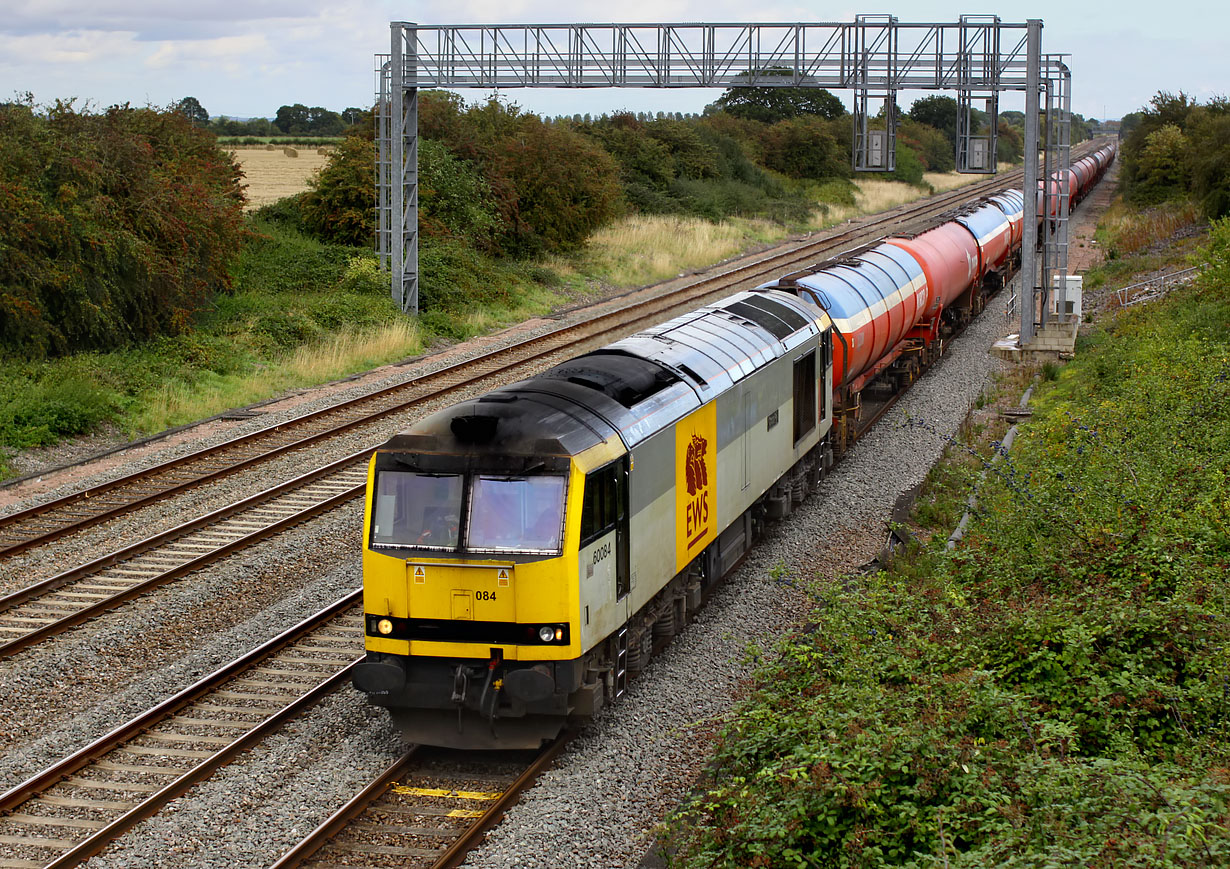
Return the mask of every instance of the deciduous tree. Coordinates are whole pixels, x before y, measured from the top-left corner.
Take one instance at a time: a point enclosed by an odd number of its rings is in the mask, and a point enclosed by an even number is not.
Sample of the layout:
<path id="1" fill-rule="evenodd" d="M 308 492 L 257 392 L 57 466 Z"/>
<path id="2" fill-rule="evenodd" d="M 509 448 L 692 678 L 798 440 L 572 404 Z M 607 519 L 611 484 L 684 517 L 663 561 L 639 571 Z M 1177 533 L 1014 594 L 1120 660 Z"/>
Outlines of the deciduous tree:
<path id="1" fill-rule="evenodd" d="M 209 123 L 210 115 L 195 97 L 187 96 L 174 104 L 173 109 L 183 115 L 192 123 L 197 126 L 204 126 Z"/>
<path id="2" fill-rule="evenodd" d="M 812 87 L 731 87 L 707 109 L 721 110 L 737 117 L 771 123 L 805 115 L 816 115 L 828 119 L 838 118 L 845 114 L 845 108 L 840 99 L 825 89 Z M 760 71 L 760 75 L 791 76 L 793 71 L 783 68 L 774 68 Z M 751 75 L 747 72 L 740 74 L 750 80 Z"/>

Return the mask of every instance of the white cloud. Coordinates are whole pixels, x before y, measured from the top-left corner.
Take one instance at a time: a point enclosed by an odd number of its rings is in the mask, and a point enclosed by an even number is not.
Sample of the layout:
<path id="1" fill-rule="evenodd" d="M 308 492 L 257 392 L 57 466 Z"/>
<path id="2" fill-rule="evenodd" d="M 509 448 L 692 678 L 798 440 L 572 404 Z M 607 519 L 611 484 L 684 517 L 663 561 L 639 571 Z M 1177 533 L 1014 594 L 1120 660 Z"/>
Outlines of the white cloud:
<path id="1" fill-rule="evenodd" d="M 19 69 L 48 64 L 82 66 L 109 62 L 119 58 L 129 57 L 139 51 L 135 33 L 122 31 L 90 31 L 86 30 L 49 34 L 15 35 L 0 34 L 0 58 L 4 59 L 3 65 Z"/>
<path id="2" fill-rule="evenodd" d="M 143 61 L 147 67 L 154 69 L 169 69 L 181 73 L 223 71 L 229 74 L 241 73 L 255 58 L 261 58 L 270 48 L 268 39 L 262 34 L 248 34 L 239 36 L 230 36 L 206 40 L 185 40 L 161 42 L 159 47 Z"/>

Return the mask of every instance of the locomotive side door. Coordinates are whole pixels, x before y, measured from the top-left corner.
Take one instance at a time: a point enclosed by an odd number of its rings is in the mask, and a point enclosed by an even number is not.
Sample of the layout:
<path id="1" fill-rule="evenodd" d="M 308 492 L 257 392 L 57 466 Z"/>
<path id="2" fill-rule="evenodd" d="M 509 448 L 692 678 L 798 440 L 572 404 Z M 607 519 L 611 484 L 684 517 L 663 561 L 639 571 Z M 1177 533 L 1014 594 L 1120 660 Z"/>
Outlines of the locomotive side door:
<path id="1" fill-rule="evenodd" d="M 629 459 L 626 455 L 586 475 L 583 501 L 579 557 L 581 600 L 581 634 L 583 647 L 588 648 L 591 642 L 607 636 L 626 621 L 628 614 L 628 596 L 631 587 L 629 557 L 629 508 L 628 485 Z"/>
<path id="2" fill-rule="evenodd" d="M 616 600 L 623 600 L 630 593 L 629 536 L 630 509 L 629 504 L 629 457 L 625 456 L 615 462 L 616 499 L 617 505 L 616 534 Z"/>

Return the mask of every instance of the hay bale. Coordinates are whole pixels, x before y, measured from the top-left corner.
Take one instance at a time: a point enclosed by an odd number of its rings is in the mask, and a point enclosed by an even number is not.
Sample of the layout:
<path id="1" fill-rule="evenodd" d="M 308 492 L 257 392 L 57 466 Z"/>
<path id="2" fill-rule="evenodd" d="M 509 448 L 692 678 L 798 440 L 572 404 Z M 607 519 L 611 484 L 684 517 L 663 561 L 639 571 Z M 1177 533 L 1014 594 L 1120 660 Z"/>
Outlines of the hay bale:
<path id="1" fill-rule="evenodd" d="M 328 155 L 329 151 L 325 147 L 321 147 L 317 149 L 317 155 Z"/>
<path id="2" fill-rule="evenodd" d="M 265 150 L 269 151 L 273 151 L 276 150 L 276 146 L 271 143 L 267 143 L 265 146 Z"/>
<path id="3" fill-rule="evenodd" d="M 299 156 L 298 152 L 295 148 L 287 147 L 282 150 L 286 157 L 296 158 Z"/>

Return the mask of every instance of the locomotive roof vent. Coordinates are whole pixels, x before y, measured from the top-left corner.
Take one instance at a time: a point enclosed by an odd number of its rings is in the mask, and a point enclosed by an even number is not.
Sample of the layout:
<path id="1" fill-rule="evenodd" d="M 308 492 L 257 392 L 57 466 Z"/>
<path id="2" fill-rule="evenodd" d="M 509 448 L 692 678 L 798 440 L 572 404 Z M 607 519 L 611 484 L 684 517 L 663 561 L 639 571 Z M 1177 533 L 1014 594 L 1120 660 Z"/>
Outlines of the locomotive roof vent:
<path id="1" fill-rule="evenodd" d="M 780 303 L 762 296 L 751 296 L 745 299 L 726 306 L 726 310 L 762 327 L 779 339 L 783 339 L 807 324 L 807 320 L 795 311 Z"/>
<path id="2" fill-rule="evenodd" d="M 676 373 L 650 360 L 632 356 L 617 350 L 600 350 L 583 356 L 548 371 L 542 376 L 567 381 L 605 394 L 626 408 L 632 407 L 680 380 Z"/>
<path id="3" fill-rule="evenodd" d="M 494 416 L 472 414 L 454 417 L 450 423 L 450 428 L 457 440 L 463 443 L 478 444 L 490 443 L 494 439 L 499 420 Z"/>

